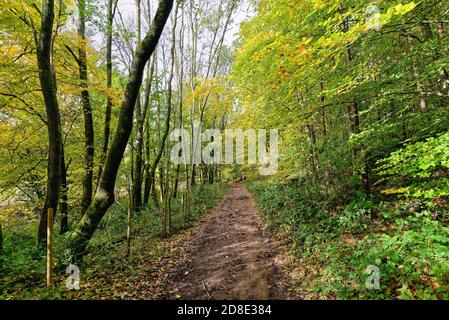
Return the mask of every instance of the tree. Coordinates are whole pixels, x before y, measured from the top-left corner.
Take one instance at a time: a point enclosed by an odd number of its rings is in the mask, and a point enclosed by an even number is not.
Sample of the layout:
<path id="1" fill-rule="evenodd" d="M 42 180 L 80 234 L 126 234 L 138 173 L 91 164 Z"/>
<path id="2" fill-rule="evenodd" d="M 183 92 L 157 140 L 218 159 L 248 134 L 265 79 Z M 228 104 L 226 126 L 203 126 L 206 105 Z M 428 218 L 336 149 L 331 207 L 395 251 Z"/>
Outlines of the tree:
<path id="1" fill-rule="evenodd" d="M 142 81 L 145 66 L 154 50 L 158 42 L 170 13 L 173 6 L 173 0 L 159 0 L 159 5 L 154 19 L 150 29 L 145 37 L 137 48 L 133 60 L 130 74 L 123 98 L 117 127 L 117 131 L 107 154 L 105 165 L 102 173 L 97 191 L 91 205 L 71 235 L 69 241 L 70 254 L 72 261 L 77 262 L 81 261 L 88 243 L 97 228 L 99 223 L 108 209 L 115 201 L 114 189 L 118 170 L 124 154 L 132 129 L 134 108 L 139 92 Z"/>
<path id="2" fill-rule="evenodd" d="M 113 30 L 113 22 L 117 8 L 118 0 L 108 0 L 107 11 L 106 36 L 106 72 L 107 76 L 106 85 L 109 91 L 112 87 L 112 73 L 113 69 L 112 60 L 112 52 Z M 97 187 L 99 183 L 99 180 L 101 176 L 109 145 L 110 138 L 111 124 L 112 104 L 113 106 L 112 100 L 110 96 L 110 92 L 108 91 L 105 113 L 104 134 L 104 141 L 101 154 L 100 161 L 100 165 L 98 173 L 98 178 Z"/>
<path id="3" fill-rule="evenodd" d="M 160 160 L 163 152 L 166 146 L 166 141 L 169 135 L 171 115 L 173 103 L 173 87 L 174 69 L 176 54 L 176 37 L 177 17 L 178 13 L 179 3 L 177 3 L 175 9 L 173 18 L 172 35 L 170 55 L 170 65 L 168 74 L 167 87 L 167 111 L 165 129 L 161 142 L 159 152 L 152 167 L 154 171 L 157 166 Z M 164 219 L 164 235 L 166 235 L 170 232 L 171 218 L 170 207 L 171 193 L 165 187 L 165 192 Z M 154 176 L 154 172 L 152 171 L 152 176 Z M 162 197 L 164 194 L 162 191 Z"/>
<path id="4" fill-rule="evenodd" d="M 92 113 L 92 108 L 89 95 L 88 86 L 87 54 L 86 51 L 86 0 L 78 0 L 79 14 L 79 25 L 78 32 L 80 40 L 79 49 L 79 68 L 82 92 L 81 91 L 81 96 L 84 118 L 85 151 L 85 174 L 83 182 L 82 213 L 84 213 L 87 209 L 92 201 L 93 185 L 93 167 L 95 147 L 94 146 L 94 131 Z"/>
<path id="5" fill-rule="evenodd" d="M 142 132 L 142 143 L 146 142 L 145 143 L 145 173 L 143 199 L 143 206 L 148 205 L 151 189 L 154 184 L 154 177 L 151 177 L 150 168 L 150 122 L 147 116 L 148 111 L 150 106 L 150 93 L 154 75 L 155 71 L 155 67 L 157 58 L 157 52 L 155 51 L 147 80 L 145 91 L 144 110 L 143 108 L 142 119 L 146 120 L 139 125 L 145 125 L 146 128 L 138 127 L 138 130 Z M 141 141 L 138 141 L 138 149 L 139 151 Z M 145 132 L 146 133 L 145 142 L 143 135 Z"/>
<path id="6" fill-rule="evenodd" d="M 136 110 L 135 110 L 137 126 L 136 133 L 136 156 L 134 168 L 133 179 L 132 195 L 133 199 L 132 202 L 133 204 L 132 211 L 140 211 L 142 204 L 142 182 L 143 154 L 143 134 L 144 120 L 145 114 L 143 114 L 141 101 L 139 93 L 136 103 Z M 136 0 L 136 13 L 137 35 L 137 43 L 139 44 L 141 40 L 141 0 Z"/>
<path id="7" fill-rule="evenodd" d="M 93 171 L 95 147 L 94 144 L 94 128 L 93 123 L 92 108 L 90 100 L 90 95 L 88 89 L 88 72 L 87 63 L 86 40 L 86 0 L 78 0 L 78 11 L 79 15 L 78 32 L 79 41 L 78 44 L 78 56 L 68 47 L 67 47 L 76 61 L 79 67 L 79 75 L 81 91 L 81 101 L 84 118 L 84 130 L 85 152 L 84 159 L 85 165 L 85 169 L 83 181 L 83 192 L 81 205 L 83 214 L 88 208 L 92 200 L 93 186 Z"/>
<path id="8" fill-rule="evenodd" d="M 47 120 L 48 144 L 47 186 L 47 193 L 44 207 L 40 216 L 40 222 L 38 232 L 38 243 L 43 244 L 46 238 L 47 222 L 47 212 L 49 208 L 57 210 L 61 181 L 61 170 L 62 142 L 60 112 L 57 97 L 57 92 L 56 81 L 53 67 L 52 58 L 53 31 L 54 15 L 54 0 L 43 0 L 42 4 L 41 23 L 41 28 L 38 40 L 36 36 L 36 44 L 37 60 L 39 68 L 39 78 L 45 103 Z"/>
<path id="9" fill-rule="evenodd" d="M 60 230 L 60 234 L 64 234 L 69 231 L 68 202 L 68 193 L 67 172 L 67 168 L 65 160 L 65 155 L 64 146 L 62 146 L 61 165 L 61 190 L 60 209 L 61 213 Z"/>
<path id="10" fill-rule="evenodd" d="M 178 63 L 176 64 L 177 68 L 177 72 L 179 93 L 179 109 L 178 113 L 179 121 L 179 128 L 182 128 L 183 124 L 183 103 L 184 95 L 183 97 L 184 87 L 184 53 L 183 55 L 184 49 L 184 34 L 185 30 L 184 19 L 184 15 L 182 11 L 181 21 L 181 25 L 179 33 L 179 50 L 180 54 Z M 179 182 L 181 167 L 178 163 L 176 171 L 176 176 L 173 189 L 173 197 L 176 198 L 178 193 Z M 187 168 L 187 164 L 185 164 L 185 168 Z M 188 181 L 188 177 L 186 180 Z"/>

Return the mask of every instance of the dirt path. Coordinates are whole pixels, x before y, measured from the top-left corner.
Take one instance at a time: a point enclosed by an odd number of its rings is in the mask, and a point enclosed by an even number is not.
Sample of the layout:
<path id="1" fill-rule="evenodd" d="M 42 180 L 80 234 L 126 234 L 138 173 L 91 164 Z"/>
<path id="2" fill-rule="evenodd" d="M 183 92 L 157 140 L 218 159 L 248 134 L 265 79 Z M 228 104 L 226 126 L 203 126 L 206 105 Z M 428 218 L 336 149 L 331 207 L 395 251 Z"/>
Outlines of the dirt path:
<path id="1" fill-rule="evenodd" d="M 161 284 L 162 298 L 169 299 L 262 299 L 291 299 L 291 287 L 289 277 L 282 271 L 282 251 L 279 246 L 264 230 L 256 209 L 252 195 L 241 185 L 233 185 L 218 207 L 185 241 L 183 252 L 178 254 L 173 265 L 166 270 L 167 277 Z"/>

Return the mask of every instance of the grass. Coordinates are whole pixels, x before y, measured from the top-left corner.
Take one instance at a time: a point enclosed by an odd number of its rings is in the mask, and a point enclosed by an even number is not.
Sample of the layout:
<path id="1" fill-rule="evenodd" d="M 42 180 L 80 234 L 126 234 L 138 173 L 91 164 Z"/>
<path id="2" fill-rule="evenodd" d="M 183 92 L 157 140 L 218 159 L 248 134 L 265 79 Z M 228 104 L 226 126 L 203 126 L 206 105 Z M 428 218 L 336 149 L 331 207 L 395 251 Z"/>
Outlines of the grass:
<path id="1" fill-rule="evenodd" d="M 81 291 L 67 291 L 65 282 L 68 276 L 63 270 L 57 273 L 55 279 L 55 286 L 50 292 L 45 287 L 45 258 L 36 247 L 37 220 L 11 226 L 3 226 L 5 255 L 0 275 L 0 300 L 17 299 L 132 299 L 138 297 L 132 285 L 148 274 L 159 272 L 158 263 L 165 252 L 167 239 L 163 237 L 162 226 L 163 217 L 161 210 L 153 206 L 133 217 L 132 226 L 133 231 L 132 238 L 131 256 L 127 258 L 126 232 L 127 228 L 127 217 L 126 202 L 112 206 L 104 218 L 88 247 L 83 266 L 80 273 L 81 283 Z M 190 227 L 203 215 L 214 208 L 226 191 L 227 186 L 222 184 L 197 186 L 191 193 L 191 210 L 182 215 L 180 198 L 172 200 L 172 236 L 178 235 L 185 229 Z M 64 255 L 66 237 L 55 233 L 55 264 L 61 262 Z"/>

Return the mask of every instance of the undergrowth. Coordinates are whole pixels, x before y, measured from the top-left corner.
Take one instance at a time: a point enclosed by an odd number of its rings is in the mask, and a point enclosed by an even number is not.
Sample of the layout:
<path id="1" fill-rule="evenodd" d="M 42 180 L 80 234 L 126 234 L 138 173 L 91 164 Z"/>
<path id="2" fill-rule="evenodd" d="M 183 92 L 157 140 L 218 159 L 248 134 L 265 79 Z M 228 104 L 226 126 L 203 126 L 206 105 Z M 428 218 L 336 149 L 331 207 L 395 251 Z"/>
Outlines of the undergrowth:
<path id="1" fill-rule="evenodd" d="M 83 265 L 80 271 L 81 290 L 77 291 L 68 291 L 66 287 L 66 280 L 68 276 L 62 264 L 68 234 L 61 236 L 55 230 L 54 241 L 54 252 L 56 269 L 55 286 L 51 291 L 47 290 L 45 285 L 46 261 L 45 255 L 36 247 L 37 220 L 31 220 L 23 221 L 12 226 L 4 226 L 4 243 L 5 255 L 0 270 L 0 300 L 11 299 L 129 299 L 137 298 L 131 285 L 147 273 L 158 272 L 158 263 L 165 252 L 165 244 L 166 240 L 163 233 L 163 215 L 160 208 L 152 205 L 145 210 L 134 215 L 132 221 L 132 238 L 131 255 L 127 257 L 127 201 L 120 201 L 111 207 L 88 246 Z M 181 195 L 171 201 L 172 221 L 172 229 L 171 236 L 177 235 L 185 229 L 190 227 L 203 215 L 214 208 L 227 189 L 226 185 L 220 184 L 196 186 L 191 192 L 191 204 L 190 211 L 181 212 Z"/>
<path id="2" fill-rule="evenodd" d="M 278 184 L 263 182 L 247 182 L 247 186 L 252 192 L 270 230 L 278 234 L 280 238 L 289 243 L 298 264 L 297 270 L 298 284 L 308 298 L 316 299 L 449 299 L 449 214 L 447 208 L 430 207 L 411 201 L 378 201 L 362 193 L 356 195 L 350 203 L 330 206 L 326 209 L 316 210 L 316 203 L 310 203 L 310 196 L 305 197 L 299 184 Z M 379 267 L 379 288 L 368 289 L 366 283 L 370 275 L 366 271 L 369 266 Z"/>

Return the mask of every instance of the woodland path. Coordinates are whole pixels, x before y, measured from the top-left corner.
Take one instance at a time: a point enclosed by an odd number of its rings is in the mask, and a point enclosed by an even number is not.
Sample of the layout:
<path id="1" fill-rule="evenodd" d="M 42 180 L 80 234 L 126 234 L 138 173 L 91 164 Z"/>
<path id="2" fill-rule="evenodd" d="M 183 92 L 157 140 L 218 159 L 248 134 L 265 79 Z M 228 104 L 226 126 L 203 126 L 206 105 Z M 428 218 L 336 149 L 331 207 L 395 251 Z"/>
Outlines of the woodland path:
<path id="1" fill-rule="evenodd" d="M 160 283 L 161 299 L 190 299 L 195 300 L 218 299 L 292 299 L 292 289 L 290 276 L 282 269 L 285 260 L 285 250 L 266 232 L 260 219 L 252 196 L 243 185 L 237 184 L 231 186 L 229 191 L 213 213 L 212 213 L 183 241 L 182 250 L 172 266 L 166 269 L 167 277 Z"/>

